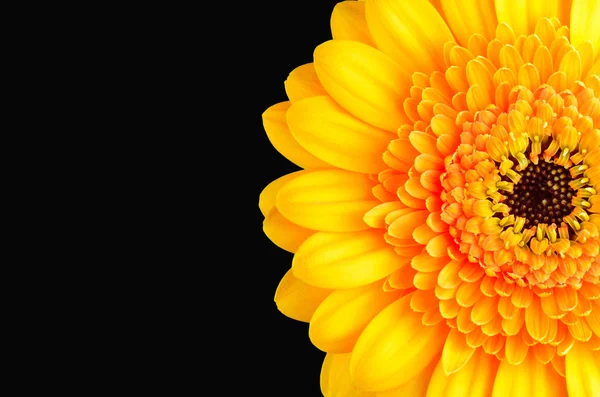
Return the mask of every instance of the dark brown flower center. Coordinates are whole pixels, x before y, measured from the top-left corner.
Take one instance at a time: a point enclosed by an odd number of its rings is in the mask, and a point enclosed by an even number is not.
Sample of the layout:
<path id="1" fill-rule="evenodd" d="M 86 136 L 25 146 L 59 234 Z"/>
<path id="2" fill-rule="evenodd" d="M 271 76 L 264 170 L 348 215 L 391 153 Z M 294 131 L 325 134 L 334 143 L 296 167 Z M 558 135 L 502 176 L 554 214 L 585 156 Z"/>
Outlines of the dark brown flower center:
<path id="1" fill-rule="evenodd" d="M 537 165 L 532 163 L 520 172 L 521 178 L 514 186 L 513 193 L 506 194 L 507 198 L 504 202 L 510 209 L 511 214 L 525 218 L 525 227 L 529 228 L 542 223 L 549 225 L 554 223 L 559 227 L 563 221 L 563 217 L 569 215 L 573 208 L 571 200 L 577 193 L 568 185 L 572 179 L 568 170 L 562 166 L 557 165 L 553 162 L 548 162 L 541 160 Z"/>

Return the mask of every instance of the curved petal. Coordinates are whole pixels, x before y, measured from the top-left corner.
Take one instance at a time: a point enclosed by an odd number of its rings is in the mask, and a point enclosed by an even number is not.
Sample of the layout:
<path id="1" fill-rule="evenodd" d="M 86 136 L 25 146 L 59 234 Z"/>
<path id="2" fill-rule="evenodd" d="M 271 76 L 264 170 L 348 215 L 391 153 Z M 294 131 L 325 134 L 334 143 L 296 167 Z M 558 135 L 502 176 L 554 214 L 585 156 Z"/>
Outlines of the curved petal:
<path id="1" fill-rule="evenodd" d="M 443 349 L 441 362 L 445 374 L 449 375 L 457 372 L 467 364 L 474 354 L 476 349 L 471 347 L 466 344 L 466 335 L 462 333 L 457 329 L 452 329 L 447 338 Z"/>
<path id="2" fill-rule="evenodd" d="M 365 12 L 365 3 L 356 1 L 342 1 L 335 6 L 331 16 L 331 26 L 332 36 L 334 40 L 351 40 L 361 42 L 370 46 L 374 47 L 374 43 L 366 23 Z"/>
<path id="3" fill-rule="evenodd" d="M 292 136 L 288 128 L 285 116 L 291 104 L 288 100 L 274 105 L 268 108 L 262 115 L 263 121 L 263 125 L 269 140 L 275 149 L 290 161 L 302 168 L 306 168 L 310 169 L 331 167 L 328 164 L 317 158 L 305 150 Z"/>
<path id="4" fill-rule="evenodd" d="M 309 329 L 309 336 L 314 345 L 320 349 L 329 353 L 346 353 L 351 352 L 354 345 L 363 330 L 378 313 L 401 296 L 402 292 L 397 290 L 386 292 L 382 288 L 385 281 L 381 280 L 365 286 L 348 289 L 336 290 L 324 300 L 312 317 Z"/>
<path id="5" fill-rule="evenodd" d="M 274 299 L 278 309 L 285 315 L 298 321 L 309 322 L 314 312 L 321 303 L 331 292 L 330 290 L 315 287 L 307 284 L 295 277 L 290 269 L 281 280 L 277 288 Z"/>
<path id="6" fill-rule="evenodd" d="M 340 233 L 319 232 L 308 238 L 298 249 L 293 259 L 292 266 L 295 276 L 310 284 L 324 288 L 351 288 L 368 284 L 381 279 L 403 266 L 410 264 L 410 258 L 405 258 L 396 254 L 392 246 L 385 242 L 382 230 L 366 230 L 361 232 Z"/>
<path id="7" fill-rule="evenodd" d="M 391 201 L 382 203 L 372 209 L 364 215 L 364 220 L 370 227 L 374 228 L 385 229 L 387 226 L 385 222 L 386 216 L 393 211 L 406 208 L 406 207 L 402 202 L 398 201 Z"/>
<path id="8" fill-rule="evenodd" d="M 280 177 L 276 179 L 267 185 L 262 191 L 259 196 L 259 208 L 262 214 L 266 217 L 271 210 L 275 205 L 276 196 L 283 185 L 300 175 L 307 171 L 297 171 Z"/>
<path id="9" fill-rule="evenodd" d="M 430 211 L 424 210 L 415 210 L 402 215 L 395 220 L 389 225 L 388 232 L 391 236 L 401 239 L 412 239 L 414 230 L 419 226 L 425 224 Z"/>
<path id="10" fill-rule="evenodd" d="M 591 77 L 592 75 L 596 75 L 599 79 L 600 77 L 600 56 L 598 56 L 595 63 L 593 65 L 588 72 L 587 75 Z"/>
<path id="11" fill-rule="evenodd" d="M 315 156 L 337 167 L 353 171 L 370 174 L 376 174 L 387 168 L 383 160 L 382 155 L 390 141 L 395 138 L 392 134 L 369 125 L 349 114 L 328 96 L 319 96 L 306 99 L 294 104 L 287 113 L 287 121 L 292 134 L 299 144 Z"/>
<path id="12" fill-rule="evenodd" d="M 449 26 L 460 45 L 466 48 L 472 34 L 480 34 L 488 40 L 494 39 L 497 22 L 494 0 L 441 0 L 441 4 L 445 18 Z"/>
<path id="13" fill-rule="evenodd" d="M 528 1 L 514 0 L 495 0 L 496 11 L 498 20 L 498 23 L 506 23 L 510 25 L 516 36 L 533 34 L 536 26 L 540 18 L 545 17 L 550 18 L 557 17 L 566 26 L 569 22 L 569 13 L 570 0 L 532 0 Z"/>
<path id="14" fill-rule="evenodd" d="M 449 397 L 489 397 L 491 394 L 499 362 L 495 356 L 487 354 L 481 349 L 477 349 L 471 360 L 459 371 L 450 375 L 446 375 L 442 364 L 442 360 L 440 360 L 433 374 L 428 388 L 426 397 L 436 397 L 440 396 Z"/>
<path id="15" fill-rule="evenodd" d="M 286 183 L 280 190 L 276 198 L 276 206 L 282 215 L 298 225 L 315 230 L 338 232 L 346 232 L 362 230 L 370 228 L 363 220 L 364 213 L 381 203 L 372 196 L 372 189 L 375 183 L 365 175 L 337 169 L 328 169 L 308 172 Z"/>
<path id="16" fill-rule="evenodd" d="M 429 365 L 418 375 L 406 383 L 397 388 L 377 393 L 375 397 L 393 397 L 424 396 L 430 383 L 431 377 L 438 361 L 437 359 L 433 359 Z"/>
<path id="17" fill-rule="evenodd" d="M 569 397 L 583 397 L 592 396 L 600 390 L 600 351 L 592 351 L 583 343 L 575 343 L 570 351 L 566 354 L 566 380 Z"/>
<path id="18" fill-rule="evenodd" d="M 600 20 L 600 0 L 573 0 L 572 4 L 570 20 L 570 35 L 571 43 L 576 47 L 583 42 L 587 40 L 592 42 L 594 49 L 594 56 L 597 57 L 600 51 Z"/>
<path id="19" fill-rule="evenodd" d="M 518 396 L 541 397 L 567 397 L 566 389 L 564 379 L 557 373 L 551 365 L 545 365 L 538 361 L 531 352 L 520 365 L 512 365 L 506 360 L 501 361 L 496 377 L 493 390 L 492 397 L 511 397 Z"/>
<path id="20" fill-rule="evenodd" d="M 263 231 L 270 240 L 279 247 L 287 251 L 292 253 L 296 252 L 298 248 L 305 240 L 316 232 L 297 225 L 285 218 L 276 208 L 273 207 L 263 222 Z"/>
<path id="21" fill-rule="evenodd" d="M 349 371 L 350 361 L 351 354 L 330 354 L 326 355 L 322 366 L 320 379 L 321 391 L 324 397 L 375 397 L 373 393 L 364 392 L 359 390 L 352 384 Z"/>
<path id="22" fill-rule="evenodd" d="M 322 84 L 333 99 L 349 112 L 358 118 L 376 127 L 395 133 L 401 125 L 409 121 L 403 111 L 403 100 L 408 96 L 411 83 L 410 75 L 406 74 L 398 64 L 376 49 L 360 42 L 343 40 L 330 40 L 318 46 L 314 52 L 314 62 L 317 74 Z"/>
<path id="23" fill-rule="evenodd" d="M 326 95 L 326 91 L 321 84 L 317 76 L 313 63 L 309 63 L 297 67 L 290 73 L 284 84 L 287 95 L 289 99 L 292 103 L 299 101 L 306 98 L 322 95 Z"/>
<path id="24" fill-rule="evenodd" d="M 423 326 L 421 322 L 422 314 L 414 312 L 410 308 L 412 293 L 403 297 L 389 306 L 373 319 L 360 336 L 352 352 L 350 372 L 355 384 L 361 389 L 369 391 L 382 391 L 394 388 L 406 383 L 421 373 L 440 352 L 449 329 L 443 321 L 433 326 Z"/>
<path id="25" fill-rule="evenodd" d="M 371 0 L 366 3 L 366 17 L 368 26 L 375 42 L 382 51 L 401 64 L 405 65 L 409 73 L 417 71 L 428 74 L 435 70 L 444 71 L 443 47 L 446 42 L 454 41 L 454 38 L 445 22 L 432 4 L 425 0 L 400 1 L 396 0 Z"/>

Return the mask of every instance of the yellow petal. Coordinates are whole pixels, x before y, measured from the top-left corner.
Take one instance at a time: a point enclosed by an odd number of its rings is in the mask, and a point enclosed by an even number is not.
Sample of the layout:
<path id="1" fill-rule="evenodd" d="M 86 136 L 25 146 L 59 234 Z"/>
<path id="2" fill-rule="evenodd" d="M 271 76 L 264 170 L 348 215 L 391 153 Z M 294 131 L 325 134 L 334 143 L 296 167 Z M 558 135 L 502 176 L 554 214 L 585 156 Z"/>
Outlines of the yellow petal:
<path id="1" fill-rule="evenodd" d="M 375 174 L 387 168 L 383 160 L 382 155 L 390 141 L 394 139 L 394 135 L 363 122 L 348 113 L 343 109 L 328 96 L 318 96 L 303 100 L 294 104 L 287 112 L 287 120 L 290 131 L 299 144 L 315 156 L 337 167 L 352 171 Z"/>
<path id="2" fill-rule="evenodd" d="M 527 1 L 517 0 L 495 0 L 498 23 L 508 23 L 513 30 L 516 36 L 533 34 L 537 23 L 543 17 L 551 18 L 558 17 L 564 24 L 568 24 L 567 12 L 570 1 L 560 0 L 531 0 Z"/>
<path id="3" fill-rule="evenodd" d="M 299 248 L 294 257 L 292 266 L 295 276 L 310 284 L 324 288 L 351 288 L 368 284 L 383 278 L 401 267 L 410 263 L 411 258 L 402 257 L 396 254 L 392 246 L 383 239 L 383 231 L 371 229 L 359 232 L 345 233 L 339 233 L 319 232 L 308 238 Z"/>
<path id="4" fill-rule="evenodd" d="M 506 337 L 505 354 L 507 362 L 513 365 L 517 365 L 522 363 L 526 358 L 529 351 L 529 347 L 524 341 L 522 335 L 518 334 L 516 335 L 510 335 Z"/>
<path id="5" fill-rule="evenodd" d="M 331 353 L 346 353 L 351 352 L 354 345 L 363 330 L 378 313 L 401 296 L 402 291 L 396 290 L 384 292 L 383 287 L 384 279 L 374 283 L 360 287 L 335 291 L 325 299 L 316 311 L 311 319 L 309 330 L 309 336 L 314 345 L 324 351 Z"/>
<path id="6" fill-rule="evenodd" d="M 471 319 L 475 324 L 479 325 L 483 325 L 488 323 L 493 320 L 498 313 L 498 296 L 492 297 L 481 296 L 475 304 L 471 313 Z M 480 287 L 481 290 L 481 284 Z"/>
<path id="7" fill-rule="evenodd" d="M 513 397 L 517 396 L 538 397 L 567 397 L 564 379 L 553 369 L 552 365 L 545 365 L 538 361 L 531 352 L 524 361 L 518 365 L 511 365 L 505 359 L 501 362 L 495 379 L 492 397 Z"/>
<path id="8" fill-rule="evenodd" d="M 428 253 L 433 257 L 439 258 L 440 257 L 446 256 L 448 251 L 448 247 L 454 242 L 451 236 L 447 234 L 440 234 L 429 241 L 426 247 Z"/>
<path id="9" fill-rule="evenodd" d="M 583 397 L 594 396 L 600 389 L 600 352 L 591 350 L 583 343 L 575 343 L 573 347 L 566 356 L 566 380 L 569 397 Z"/>
<path id="10" fill-rule="evenodd" d="M 589 327 L 595 335 L 600 337 L 600 302 L 593 300 L 591 306 L 592 308 L 589 314 L 586 318 L 587 324 L 588 322 Z M 582 301 L 587 301 L 582 299 L 581 297 Z"/>
<path id="11" fill-rule="evenodd" d="M 580 80 L 581 76 L 581 60 L 579 52 L 575 50 L 571 50 L 563 57 L 560 63 L 559 67 L 559 71 L 565 73 L 567 80 L 567 84 L 570 86 L 575 80 Z"/>
<path id="12" fill-rule="evenodd" d="M 446 375 L 443 369 L 442 361 L 439 362 L 434 372 L 427 390 L 427 397 L 490 397 L 496 373 L 499 363 L 495 356 L 487 354 L 481 349 L 477 349 L 470 361 L 458 372 L 450 375 Z"/>
<path id="13" fill-rule="evenodd" d="M 398 289 L 406 289 L 414 287 L 413 279 L 417 272 L 409 266 L 402 266 L 399 270 L 395 272 L 387 279 L 387 283 L 391 288 Z"/>
<path id="14" fill-rule="evenodd" d="M 392 58 L 406 67 L 410 73 L 417 71 L 428 74 L 435 70 L 445 70 L 443 55 L 443 47 L 445 43 L 454 40 L 450 30 L 434 6 L 425 0 L 398 1 L 394 0 L 374 0 L 366 2 L 366 19 L 373 38 L 378 47 Z"/>
<path id="15" fill-rule="evenodd" d="M 598 22 L 600 19 L 600 1 L 596 0 L 573 0 L 571 11 L 570 38 L 572 45 L 576 47 L 584 41 L 589 40 L 593 44 L 594 50 L 594 55 L 598 56 L 600 49 L 600 25 Z"/>
<path id="16" fill-rule="evenodd" d="M 268 139 L 276 150 L 289 160 L 302 168 L 307 168 L 311 169 L 331 167 L 328 164 L 317 158 L 305 150 L 292 136 L 288 128 L 285 116 L 287 111 L 291 105 L 290 101 L 279 103 L 268 108 L 262 115 L 263 123 Z"/>
<path id="17" fill-rule="evenodd" d="M 376 393 L 376 397 L 395 397 L 424 396 L 430 381 L 433 372 L 439 359 L 433 359 L 429 365 L 418 375 L 406 383 L 397 388 L 381 392 Z"/>
<path id="18" fill-rule="evenodd" d="M 434 135 L 419 131 L 412 131 L 409 135 L 409 140 L 413 147 L 419 152 L 423 154 L 438 154 L 439 152 L 436 145 L 437 143 L 437 139 Z"/>
<path id="19" fill-rule="evenodd" d="M 469 362 L 475 351 L 475 349 L 470 347 L 466 344 L 465 334 L 461 333 L 456 329 L 452 329 L 448 335 L 442 354 L 442 366 L 445 374 L 448 375 L 452 374 L 458 371 Z"/>
<path id="20" fill-rule="evenodd" d="M 280 281 L 276 291 L 274 300 L 279 310 L 285 315 L 298 321 L 309 322 L 314 312 L 321 303 L 331 292 L 331 290 L 319 288 L 309 285 L 295 277 L 290 269 Z"/>
<path id="21" fill-rule="evenodd" d="M 336 40 L 351 40 L 360 42 L 375 47 L 366 22 L 365 13 L 365 3 L 354 1 L 342 1 L 335 6 L 331 16 L 331 25 L 332 37 Z"/>
<path id="22" fill-rule="evenodd" d="M 313 235 L 316 231 L 304 228 L 295 224 L 284 217 L 276 208 L 272 208 L 263 223 L 263 231 L 271 241 L 279 247 L 289 252 L 295 253 L 298 248 L 309 236 Z"/>
<path id="23" fill-rule="evenodd" d="M 404 204 L 399 201 L 391 201 L 380 204 L 369 211 L 365 215 L 363 219 L 370 227 L 383 229 L 386 228 L 385 217 L 390 213 L 397 210 L 407 208 Z"/>
<path id="24" fill-rule="evenodd" d="M 588 76 L 596 75 L 596 76 L 600 77 L 600 57 L 598 57 L 593 65 L 588 72 Z M 586 79 L 586 83 L 587 85 L 587 80 L 590 80 L 588 79 L 590 78 Z"/>
<path id="25" fill-rule="evenodd" d="M 371 321 L 359 338 L 355 346 L 352 354 L 350 371 L 355 385 L 361 389 L 369 391 L 382 391 L 394 388 L 411 380 L 424 370 L 441 350 L 448 330 L 447 326 L 442 322 L 432 326 L 423 326 L 421 322 L 422 314 L 413 312 L 410 308 L 410 300 L 413 294 L 409 294 L 390 305 Z"/>
<path id="26" fill-rule="evenodd" d="M 285 184 L 280 190 L 276 198 L 276 207 L 286 218 L 299 225 L 310 229 L 326 231 L 341 232 L 362 230 L 370 227 L 363 220 L 364 214 L 380 203 L 373 196 L 371 191 L 375 183 L 366 175 L 340 170 L 317 170 L 301 175 Z"/>
<path id="27" fill-rule="evenodd" d="M 444 13 L 446 21 L 461 46 L 466 47 L 472 34 L 478 33 L 490 40 L 494 38 L 495 32 L 495 28 L 497 25 L 496 12 L 494 6 L 494 0 L 442 0 L 441 3 Z"/>
<path id="28" fill-rule="evenodd" d="M 321 391 L 324 397 L 374 397 L 373 393 L 364 392 L 359 390 L 352 384 L 349 371 L 351 354 L 327 354 L 325 358 L 322 366 L 320 379 Z"/>
<path id="29" fill-rule="evenodd" d="M 408 239 L 412 238 L 414 230 L 420 225 L 424 225 L 429 214 L 430 211 L 424 210 L 422 211 L 413 211 L 403 215 L 398 218 L 390 225 L 388 229 L 388 233 L 392 236 L 401 239 Z"/>
<path id="30" fill-rule="evenodd" d="M 403 111 L 403 100 L 408 94 L 411 83 L 410 76 L 403 71 L 398 64 L 376 49 L 360 42 L 341 40 L 332 40 L 319 45 L 314 51 L 314 61 L 317 74 L 322 84 L 334 100 L 350 113 L 369 124 L 396 133 L 401 125 L 409 121 Z"/>
<path id="31" fill-rule="evenodd" d="M 289 181 L 295 178 L 306 171 L 297 171 L 283 176 L 273 181 L 266 186 L 260 194 L 259 199 L 259 208 L 262 214 L 266 217 L 270 210 L 275 207 L 275 203 L 276 197 L 280 189 L 284 185 Z"/>
<path id="32" fill-rule="evenodd" d="M 550 323 L 550 319 L 546 313 L 544 312 L 539 299 L 533 299 L 530 305 L 525 310 L 525 325 L 528 332 L 534 339 L 539 341 L 545 338 L 549 331 Z"/>
<path id="33" fill-rule="evenodd" d="M 322 95 L 326 95 L 326 92 L 318 79 L 313 63 L 309 63 L 297 67 L 290 73 L 284 84 L 287 95 L 289 99 L 292 103 L 299 101 L 306 98 Z"/>

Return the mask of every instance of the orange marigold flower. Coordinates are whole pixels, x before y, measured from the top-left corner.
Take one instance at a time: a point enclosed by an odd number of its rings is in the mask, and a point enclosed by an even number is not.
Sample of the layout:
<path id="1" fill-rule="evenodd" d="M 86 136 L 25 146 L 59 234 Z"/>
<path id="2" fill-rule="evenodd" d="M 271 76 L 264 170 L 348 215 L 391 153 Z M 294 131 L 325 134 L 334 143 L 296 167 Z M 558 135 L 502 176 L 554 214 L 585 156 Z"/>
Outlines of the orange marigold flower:
<path id="1" fill-rule="evenodd" d="M 313 63 L 295 68 L 284 85 L 290 101 L 271 106 L 263 115 L 265 129 L 274 147 L 304 170 L 281 177 L 266 187 L 260 198 L 265 233 L 280 247 L 295 253 L 291 270 L 284 276 L 274 298 L 279 309 L 289 317 L 310 323 L 309 335 L 314 345 L 328 353 L 322 368 L 321 389 L 326 397 L 460 396 L 477 397 L 541 396 L 600 397 L 600 243 L 600 0 L 547 1 L 473 0 L 368 0 L 341 2 L 335 6 L 331 19 L 333 39 L 316 47 Z"/>

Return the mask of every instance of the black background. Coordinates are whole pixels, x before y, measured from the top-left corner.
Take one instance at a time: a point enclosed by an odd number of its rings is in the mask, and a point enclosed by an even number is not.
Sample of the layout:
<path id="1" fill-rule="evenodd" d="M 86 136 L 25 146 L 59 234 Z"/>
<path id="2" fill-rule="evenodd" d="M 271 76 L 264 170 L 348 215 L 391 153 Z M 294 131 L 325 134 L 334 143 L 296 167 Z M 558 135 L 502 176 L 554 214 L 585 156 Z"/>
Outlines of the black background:
<path id="1" fill-rule="evenodd" d="M 287 318 L 277 310 L 273 298 L 279 281 L 291 266 L 292 255 L 276 247 L 262 232 L 263 217 L 258 208 L 259 193 L 270 181 L 298 169 L 271 146 L 264 131 L 261 115 L 270 105 L 287 100 L 283 83 L 293 68 L 311 61 L 315 46 L 331 38 L 330 17 L 336 0 L 215 2 L 224 9 L 180 10 L 162 10 L 162 5 L 144 15 L 142 7 L 127 12 L 108 7 L 91 29 L 106 48 L 105 54 L 63 15 L 67 38 L 83 37 L 79 43 L 66 42 L 65 51 L 78 57 L 82 48 L 88 48 L 95 56 L 74 84 L 101 103 L 99 114 L 83 117 L 76 136 L 91 142 L 64 145 L 63 152 L 52 151 L 33 173 L 49 186 L 25 179 L 36 188 L 30 196 L 33 203 L 16 214 L 34 214 L 31 220 L 20 222 L 25 231 L 18 239 L 26 244 L 3 266 L 15 274 L 4 275 L 3 330 L 3 390 L 7 396 L 210 396 L 320 397 L 319 375 L 325 354 L 310 344 L 307 324 Z M 113 86 L 105 97 L 90 85 L 110 70 Z M 40 30 L 39 38 L 54 30 L 55 20 L 48 18 L 50 26 Z M 64 164 L 63 169 L 49 169 L 59 156 Z M 75 96 L 71 100 L 86 105 L 87 98 Z M 92 128 L 101 121 L 107 124 L 99 132 Z M 109 120 L 117 111 L 125 120 Z M 85 26 L 89 22 L 82 13 L 78 21 Z M 124 15 L 120 31 L 115 20 Z M 60 82 L 74 79 L 69 73 Z M 91 185 L 84 192 L 83 181 Z"/>

